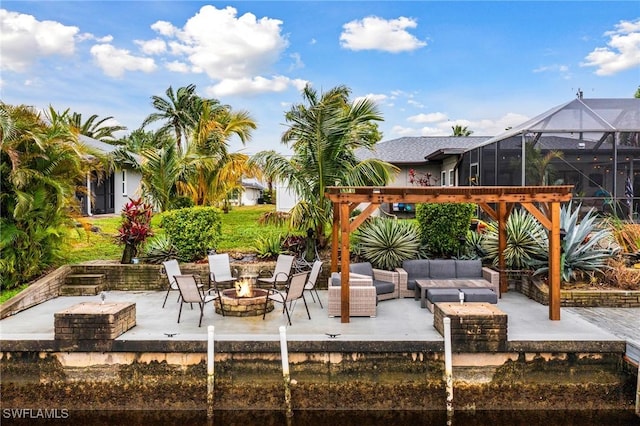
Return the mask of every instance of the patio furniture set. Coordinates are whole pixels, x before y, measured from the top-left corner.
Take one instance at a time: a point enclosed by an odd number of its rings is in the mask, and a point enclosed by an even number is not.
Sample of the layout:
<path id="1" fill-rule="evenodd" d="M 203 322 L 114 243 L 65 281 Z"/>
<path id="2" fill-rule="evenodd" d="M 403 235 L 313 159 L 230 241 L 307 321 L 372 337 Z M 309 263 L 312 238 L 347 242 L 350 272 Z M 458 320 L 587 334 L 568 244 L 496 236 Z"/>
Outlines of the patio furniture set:
<path id="1" fill-rule="evenodd" d="M 498 299 L 499 272 L 483 266 L 480 260 L 435 259 L 418 259 L 404 261 L 402 267 L 393 271 L 389 271 L 373 268 L 369 262 L 354 263 L 350 264 L 349 287 L 349 316 L 376 316 L 377 303 L 382 300 L 409 297 L 419 300 L 422 308 L 426 308 L 433 312 L 434 304 L 444 302 L 463 302 L 496 304 Z M 341 273 L 331 273 L 328 284 L 328 316 L 341 316 Z"/>
<path id="2" fill-rule="evenodd" d="M 232 271 L 228 253 L 208 255 L 209 274 L 206 287 L 199 274 L 182 274 L 177 260 L 173 259 L 163 262 L 164 271 L 167 277 L 167 289 L 162 308 L 164 308 L 170 292 L 177 290 L 180 305 L 177 322 L 180 322 L 182 308 L 184 304 L 197 304 L 200 309 L 199 327 L 201 326 L 205 304 L 212 302 L 215 306 L 215 311 L 224 316 L 253 316 L 262 315 L 264 320 L 267 313 L 274 309 L 274 302 L 283 304 L 282 314 L 286 314 L 289 325 L 291 325 L 291 312 L 297 301 L 302 298 L 309 320 L 311 318 L 304 293 L 309 291 L 314 302 L 318 301 L 322 305 L 315 286 L 323 263 L 319 260 L 315 261 L 309 271 L 293 273 L 294 256 L 280 255 L 277 260 L 275 268 L 269 277 L 260 277 L 260 274 L 239 276 L 237 271 Z M 265 288 L 259 288 L 260 283 Z"/>

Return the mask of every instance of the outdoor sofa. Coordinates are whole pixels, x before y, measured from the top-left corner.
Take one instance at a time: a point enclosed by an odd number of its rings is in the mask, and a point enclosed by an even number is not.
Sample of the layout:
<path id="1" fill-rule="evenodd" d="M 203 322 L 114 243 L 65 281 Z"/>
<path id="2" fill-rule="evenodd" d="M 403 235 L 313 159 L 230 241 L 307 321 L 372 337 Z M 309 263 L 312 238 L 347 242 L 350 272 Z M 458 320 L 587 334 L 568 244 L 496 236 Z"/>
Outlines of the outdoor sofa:
<path id="1" fill-rule="evenodd" d="M 357 263 L 351 263 L 349 267 L 350 273 L 372 277 L 373 285 L 376 288 L 377 300 L 380 301 L 391 299 L 398 298 L 399 280 L 399 274 L 395 271 L 390 271 L 374 268 L 370 262 L 361 262 Z"/>
<path id="2" fill-rule="evenodd" d="M 349 307 L 350 317 L 364 316 L 375 317 L 377 313 L 377 297 L 375 288 L 371 277 L 354 274 L 350 274 L 349 279 Z M 339 272 L 333 272 L 329 278 L 328 287 L 328 313 L 329 317 L 337 317 L 341 316 L 341 277 Z"/>
<path id="3" fill-rule="evenodd" d="M 459 301 L 460 291 L 464 293 L 464 300 L 470 302 L 482 302 L 497 303 L 497 298 L 499 294 L 499 272 L 487 267 L 482 266 L 481 260 L 437 259 L 417 259 L 404 261 L 402 267 L 396 269 L 399 275 L 399 297 L 413 297 L 421 300 L 421 306 L 429 308 L 431 303 Z M 425 285 L 419 289 L 417 283 L 419 279 Z"/>

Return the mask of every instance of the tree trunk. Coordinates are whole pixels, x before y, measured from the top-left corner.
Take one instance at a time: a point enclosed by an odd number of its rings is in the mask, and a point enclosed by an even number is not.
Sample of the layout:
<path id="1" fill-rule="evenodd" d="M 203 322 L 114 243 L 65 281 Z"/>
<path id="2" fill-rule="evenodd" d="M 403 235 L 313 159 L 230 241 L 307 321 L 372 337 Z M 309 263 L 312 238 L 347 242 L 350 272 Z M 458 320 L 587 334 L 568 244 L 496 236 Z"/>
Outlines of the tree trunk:
<path id="1" fill-rule="evenodd" d="M 137 255 L 137 248 L 134 244 L 126 243 L 125 246 L 121 260 L 121 264 L 130 264 L 132 263 L 132 259 Z"/>

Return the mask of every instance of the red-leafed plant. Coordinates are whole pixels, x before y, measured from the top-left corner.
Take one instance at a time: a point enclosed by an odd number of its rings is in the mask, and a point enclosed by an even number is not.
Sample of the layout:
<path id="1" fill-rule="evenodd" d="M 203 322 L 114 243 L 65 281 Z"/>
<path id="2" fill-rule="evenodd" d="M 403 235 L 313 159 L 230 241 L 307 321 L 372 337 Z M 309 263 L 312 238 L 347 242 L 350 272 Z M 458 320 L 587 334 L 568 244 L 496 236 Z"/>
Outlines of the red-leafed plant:
<path id="1" fill-rule="evenodd" d="M 125 245 L 121 263 L 131 263 L 133 258 L 137 256 L 139 248 L 149 237 L 153 236 L 151 225 L 152 207 L 148 204 L 142 202 L 142 199 L 135 200 L 131 199 L 123 208 L 121 213 L 122 219 L 122 223 L 119 229 L 116 238 L 118 242 Z"/>

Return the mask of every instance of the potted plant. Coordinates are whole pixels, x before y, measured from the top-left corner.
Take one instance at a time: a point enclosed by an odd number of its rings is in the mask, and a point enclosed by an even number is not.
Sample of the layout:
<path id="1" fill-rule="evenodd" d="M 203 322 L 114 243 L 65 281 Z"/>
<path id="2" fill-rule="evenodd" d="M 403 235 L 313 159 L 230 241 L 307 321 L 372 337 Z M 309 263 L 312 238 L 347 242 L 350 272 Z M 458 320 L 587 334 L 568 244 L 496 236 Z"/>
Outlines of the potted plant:
<path id="1" fill-rule="evenodd" d="M 142 202 L 141 197 L 136 200 L 131 199 L 123 208 L 121 213 L 122 219 L 122 223 L 118 231 L 117 237 L 118 242 L 125 245 L 121 261 L 121 263 L 126 264 L 132 263 L 132 259 L 138 255 L 139 248 L 149 237 L 153 236 L 151 225 L 152 207 L 148 204 Z"/>

